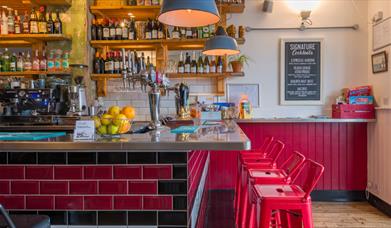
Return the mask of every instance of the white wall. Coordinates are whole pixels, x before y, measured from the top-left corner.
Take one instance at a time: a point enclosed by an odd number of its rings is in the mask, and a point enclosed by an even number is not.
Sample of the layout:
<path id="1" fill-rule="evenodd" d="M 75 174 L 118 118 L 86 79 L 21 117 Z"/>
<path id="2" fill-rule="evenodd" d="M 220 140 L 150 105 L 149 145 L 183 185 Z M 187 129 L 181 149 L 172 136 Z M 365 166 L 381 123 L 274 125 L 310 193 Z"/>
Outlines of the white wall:
<path id="1" fill-rule="evenodd" d="M 254 117 L 291 117 L 296 116 L 307 117 L 311 115 L 330 114 L 331 105 L 342 88 L 366 84 L 368 71 L 367 60 L 368 51 L 367 46 L 367 1 L 357 0 L 321 0 L 321 5 L 310 15 L 314 26 L 337 26 L 359 24 L 360 28 L 358 31 L 348 30 L 326 30 L 312 31 L 308 30 L 304 32 L 296 31 L 253 31 L 246 34 L 246 44 L 240 47 L 243 54 L 248 55 L 253 61 L 250 66 L 245 68 L 245 79 L 231 79 L 228 83 L 261 83 L 261 107 L 254 110 Z M 324 64 L 324 84 L 325 106 L 279 106 L 279 45 L 280 39 L 285 37 L 301 38 L 316 37 L 324 38 L 325 43 Z M 298 27 L 300 19 L 297 13 L 287 6 L 284 0 L 274 0 L 274 8 L 272 13 L 263 13 L 261 9 L 263 0 L 247 0 L 244 14 L 233 14 L 228 24 L 244 25 L 254 27 Z"/>
<path id="2" fill-rule="evenodd" d="M 375 123 L 369 124 L 368 131 L 368 189 L 369 191 L 388 203 L 391 204 L 391 180 L 389 176 L 391 172 L 391 168 L 390 164 L 391 160 L 391 142 L 390 138 L 391 132 L 391 104 L 387 104 L 386 100 L 391 98 L 391 71 L 378 74 L 372 74 L 371 63 L 371 56 L 374 52 L 372 50 L 372 24 L 368 24 L 368 67 L 368 80 L 373 86 L 374 90 L 374 94 L 378 103 L 381 108 L 377 110 L 377 122 Z M 368 15 L 370 20 L 377 11 L 383 11 L 384 15 L 384 19 L 391 16 L 391 1 L 387 0 L 370 0 L 368 6 Z M 378 51 L 386 50 L 389 55 L 391 47 L 386 48 Z M 389 66 L 391 62 L 389 58 Z"/>

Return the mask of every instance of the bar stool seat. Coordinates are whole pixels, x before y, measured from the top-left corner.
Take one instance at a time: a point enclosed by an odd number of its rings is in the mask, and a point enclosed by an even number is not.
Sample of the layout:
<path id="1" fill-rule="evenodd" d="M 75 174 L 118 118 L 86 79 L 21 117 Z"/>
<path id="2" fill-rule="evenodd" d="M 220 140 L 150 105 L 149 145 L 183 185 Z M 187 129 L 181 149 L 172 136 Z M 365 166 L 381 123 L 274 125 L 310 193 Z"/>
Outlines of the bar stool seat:
<path id="1" fill-rule="evenodd" d="M 259 197 L 264 203 L 264 199 L 266 201 L 276 200 L 275 199 L 279 200 L 282 198 L 285 200 L 297 200 L 301 202 L 303 198 L 305 195 L 305 193 L 299 186 L 295 185 L 290 185 L 282 184 L 280 185 L 256 185 L 254 186 L 257 197 Z"/>
<path id="2" fill-rule="evenodd" d="M 10 215 L 10 217 L 16 228 L 50 228 L 51 224 L 50 223 L 50 219 L 48 216 L 44 215 L 28 215 L 18 214 L 16 215 Z M 0 218 L 0 227 L 9 227 L 7 222 L 1 215 Z"/>
<path id="3" fill-rule="evenodd" d="M 278 169 L 268 169 L 270 170 L 264 169 L 263 170 L 257 169 L 248 169 L 249 177 L 253 179 L 268 178 L 277 178 L 286 179 L 288 175 L 282 170 Z"/>

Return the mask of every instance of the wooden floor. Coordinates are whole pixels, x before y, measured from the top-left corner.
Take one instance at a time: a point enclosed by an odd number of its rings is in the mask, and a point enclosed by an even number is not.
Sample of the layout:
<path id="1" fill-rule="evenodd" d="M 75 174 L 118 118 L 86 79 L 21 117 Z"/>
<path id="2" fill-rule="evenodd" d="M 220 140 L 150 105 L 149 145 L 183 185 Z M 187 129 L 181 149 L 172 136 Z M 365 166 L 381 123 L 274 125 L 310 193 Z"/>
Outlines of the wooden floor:
<path id="1" fill-rule="evenodd" d="M 316 228 L 336 228 L 334 227 L 342 228 L 373 228 L 384 227 L 391 228 L 391 218 L 385 215 L 369 204 L 364 202 L 339 203 L 313 202 L 313 208 L 314 224 Z"/>

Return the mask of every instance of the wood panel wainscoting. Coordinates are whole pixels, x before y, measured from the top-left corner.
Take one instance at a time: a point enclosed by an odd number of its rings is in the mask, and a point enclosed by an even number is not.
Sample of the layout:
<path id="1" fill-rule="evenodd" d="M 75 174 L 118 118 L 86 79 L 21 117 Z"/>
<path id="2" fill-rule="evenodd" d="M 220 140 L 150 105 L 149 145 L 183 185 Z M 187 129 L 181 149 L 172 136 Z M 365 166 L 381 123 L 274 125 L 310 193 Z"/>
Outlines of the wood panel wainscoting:
<path id="1" fill-rule="evenodd" d="M 272 136 L 286 144 L 286 148 L 279 160 L 279 164 L 286 159 L 292 151 L 297 150 L 304 154 L 305 156 L 321 163 L 325 166 L 325 171 L 314 192 L 313 198 L 320 200 L 345 201 L 358 200 L 365 200 L 365 192 L 367 180 L 367 123 L 357 122 L 341 122 L 335 123 L 331 122 L 307 122 L 305 123 L 239 123 L 242 129 L 251 140 L 252 148 L 259 148 L 265 137 Z M 233 190 L 235 185 L 235 179 L 237 171 L 237 161 L 238 151 L 212 151 L 211 156 L 210 178 L 212 190 Z"/>

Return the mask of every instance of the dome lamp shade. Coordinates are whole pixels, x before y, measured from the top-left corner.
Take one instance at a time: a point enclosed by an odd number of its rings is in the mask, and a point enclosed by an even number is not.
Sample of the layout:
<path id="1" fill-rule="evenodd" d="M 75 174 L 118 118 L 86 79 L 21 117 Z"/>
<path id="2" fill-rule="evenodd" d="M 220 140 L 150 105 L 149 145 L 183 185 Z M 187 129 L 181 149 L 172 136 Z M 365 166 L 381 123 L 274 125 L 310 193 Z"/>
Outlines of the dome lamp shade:
<path id="1" fill-rule="evenodd" d="M 233 55 L 238 54 L 240 53 L 236 40 L 228 35 L 222 26 L 218 26 L 217 28 L 216 35 L 206 41 L 204 51 L 203 49 L 203 54 L 213 56 Z"/>
<path id="2" fill-rule="evenodd" d="M 220 15 L 216 5 L 215 0 L 164 0 L 158 18 L 159 21 L 165 24 L 173 26 L 186 27 L 199 27 L 218 23 L 220 20 Z"/>

